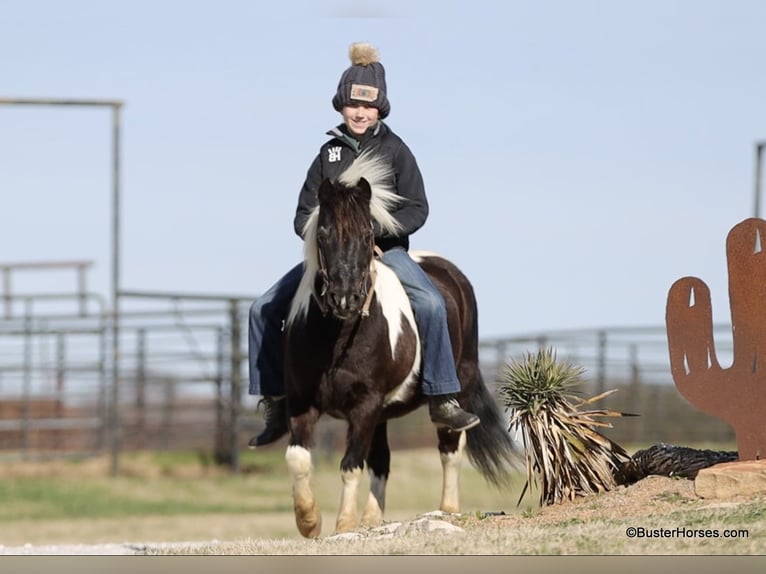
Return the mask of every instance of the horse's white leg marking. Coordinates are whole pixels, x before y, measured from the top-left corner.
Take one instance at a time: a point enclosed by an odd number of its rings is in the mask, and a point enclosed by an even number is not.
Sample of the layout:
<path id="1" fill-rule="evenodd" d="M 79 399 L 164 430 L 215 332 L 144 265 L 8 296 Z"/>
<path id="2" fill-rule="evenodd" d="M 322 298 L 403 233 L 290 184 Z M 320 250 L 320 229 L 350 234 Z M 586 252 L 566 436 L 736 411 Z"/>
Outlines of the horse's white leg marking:
<path id="1" fill-rule="evenodd" d="M 311 488 L 312 462 L 310 451 L 301 446 L 291 445 L 286 450 L 285 458 L 292 483 L 295 519 L 299 531 L 305 538 L 317 538 L 321 531 L 321 514 L 317 505 Z"/>
<path id="2" fill-rule="evenodd" d="M 370 491 L 367 503 L 362 518 L 362 524 L 366 526 L 374 526 L 382 523 L 385 506 L 385 493 L 387 481 L 385 477 L 370 473 Z"/>
<path id="3" fill-rule="evenodd" d="M 343 487 L 338 516 L 336 522 L 336 533 L 348 532 L 356 528 L 357 524 L 357 516 L 356 501 L 359 483 L 362 476 L 362 468 L 358 467 L 350 471 L 342 471 L 341 475 L 343 483 Z"/>
<path id="4" fill-rule="evenodd" d="M 461 463 L 466 439 L 465 432 L 461 432 L 457 450 L 453 454 L 441 453 L 440 455 L 443 471 L 443 481 L 442 496 L 440 508 L 443 512 L 454 513 L 459 513 L 459 479 Z"/>

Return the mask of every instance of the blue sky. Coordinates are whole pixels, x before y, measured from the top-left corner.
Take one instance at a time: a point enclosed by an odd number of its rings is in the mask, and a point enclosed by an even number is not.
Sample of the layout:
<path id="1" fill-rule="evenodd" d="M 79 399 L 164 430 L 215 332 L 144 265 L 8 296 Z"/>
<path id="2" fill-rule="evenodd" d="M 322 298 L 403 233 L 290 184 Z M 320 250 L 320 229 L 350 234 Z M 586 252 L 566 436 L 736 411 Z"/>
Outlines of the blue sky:
<path id="1" fill-rule="evenodd" d="M 482 337 L 578 328 L 663 325 L 667 293 L 673 281 L 688 274 L 702 278 L 712 289 L 714 319 L 729 322 L 725 237 L 734 224 L 753 215 L 755 142 L 766 139 L 766 83 L 763 26 L 766 4 L 758 0 L 615 1 L 395 2 L 97 1 L 0 0 L 0 97 L 123 99 L 123 143 L 121 284 L 124 289 L 258 295 L 301 258 L 302 242 L 293 234 L 292 221 L 299 187 L 328 129 L 341 120 L 330 103 L 353 41 L 369 41 L 377 46 L 386 70 L 392 110 L 387 122 L 413 148 L 424 176 L 431 205 L 430 221 L 412 239 L 413 247 L 439 251 L 462 267 L 477 289 Z M 108 296 L 110 286 L 110 116 L 107 110 L 0 107 L 0 263 L 81 259 L 94 260 L 90 286 Z M 60 291 L 69 285 L 58 276 L 27 273 L 14 284 L 15 291 Z"/>

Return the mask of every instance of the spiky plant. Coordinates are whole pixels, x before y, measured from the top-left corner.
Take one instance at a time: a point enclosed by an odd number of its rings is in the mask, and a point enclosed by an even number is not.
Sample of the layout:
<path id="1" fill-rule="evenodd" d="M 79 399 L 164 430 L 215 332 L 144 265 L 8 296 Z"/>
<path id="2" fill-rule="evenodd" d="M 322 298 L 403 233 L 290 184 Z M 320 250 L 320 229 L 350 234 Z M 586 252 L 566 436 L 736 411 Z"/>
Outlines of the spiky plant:
<path id="1" fill-rule="evenodd" d="M 527 480 L 519 499 L 519 504 L 530 485 L 539 485 L 541 505 L 549 505 L 579 496 L 609 490 L 616 485 L 613 472 L 631 458 L 623 448 L 597 431 L 598 426 L 611 428 L 612 424 L 593 418 L 622 416 L 626 413 L 604 410 L 577 410 L 609 395 L 613 390 L 587 399 L 580 399 L 574 395 L 585 369 L 568 363 L 557 361 L 555 352 L 549 347 L 524 355 L 523 360 L 506 363 L 498 383 L 498 391 L 501 399 L 510 412 L 509 431 L 520 433 L 524 445 L 527 473 Z"/>

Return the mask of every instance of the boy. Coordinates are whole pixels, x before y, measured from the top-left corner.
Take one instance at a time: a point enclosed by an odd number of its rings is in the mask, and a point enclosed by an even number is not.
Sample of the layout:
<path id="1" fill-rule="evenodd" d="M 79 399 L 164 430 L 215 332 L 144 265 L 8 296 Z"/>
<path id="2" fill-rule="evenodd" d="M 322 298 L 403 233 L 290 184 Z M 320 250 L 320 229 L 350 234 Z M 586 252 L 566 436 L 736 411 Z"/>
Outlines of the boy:
<path id="1" fill-rule="evenodd" d="M 395 272 L 410 299 L 420 334 L 423 354 L 423 393 L 429 397 L 429 411 L 432 423 L 459 431 L 471 428 L 480 422 L 478 417 L 461 409 L 455 397 L 460 390 L 448 332 L 445 304 L 441 295 L 422 269 L 408 256 L 409 236 L 424 225 L 429 213 L 422 176 L 412 153 L 407 146 L 382 120 L 389 115 L 390 106 L 386 93 L 385 71 L 374 47 L 365 43 L 355 43 L 349 49 L 351 65 L 342 75 L 332 102 L 344 122 L 327 133 L 333 138 L 325 143 L 311 165 L 299 196 L 294 224 L 296 233 L 301 237 L 305 221 L 317 203 L 317 191 L 322 181 L 338 177 L 361 152 L 372 148 L 392 161 L 396 182 L 396 192 L 404 198 L 393 214 L 402 228 L 396 236 L 384 235 L 374 222 L 375 242 L 382 252 L 381 260 Z M 266 405 L 266 426 L 263 432 L 250 440 L 249 446 L 255 447 L 273 443 L 287 432 L 286 404 L 284 400 L 281 327 L 302 276 L 302 264 L 298 264 L 257 300 L 250 307 L 249 338 L 250 394 L 263 396 L 262 402 Z"/>

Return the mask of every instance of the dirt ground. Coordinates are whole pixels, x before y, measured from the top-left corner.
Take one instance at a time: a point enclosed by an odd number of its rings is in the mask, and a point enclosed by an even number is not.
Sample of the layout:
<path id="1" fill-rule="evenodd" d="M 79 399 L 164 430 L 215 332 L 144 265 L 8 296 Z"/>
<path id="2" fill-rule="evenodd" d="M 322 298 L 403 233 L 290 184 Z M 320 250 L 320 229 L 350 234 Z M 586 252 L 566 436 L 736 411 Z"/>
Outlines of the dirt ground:
<path id="1" fill-rule="evenodd" d="M 565 522 L 574 519 L 586 521 L 596 518 L 609 519 L 665 515 L 680 508 L 702 508 L 715 502 L 702 500 L 694 493 L 694 480 L 656 476 L 649 476 L 630 486 L 620 486 L 611 491 L 592 496 L 583 497 L 542 508 L 531 516 L 527 515 L 523 517 L 513 516 L 498 518 L 504 521 L 523 520 L 526 525 L 532 524 L 541 525 Z"/>

